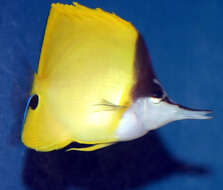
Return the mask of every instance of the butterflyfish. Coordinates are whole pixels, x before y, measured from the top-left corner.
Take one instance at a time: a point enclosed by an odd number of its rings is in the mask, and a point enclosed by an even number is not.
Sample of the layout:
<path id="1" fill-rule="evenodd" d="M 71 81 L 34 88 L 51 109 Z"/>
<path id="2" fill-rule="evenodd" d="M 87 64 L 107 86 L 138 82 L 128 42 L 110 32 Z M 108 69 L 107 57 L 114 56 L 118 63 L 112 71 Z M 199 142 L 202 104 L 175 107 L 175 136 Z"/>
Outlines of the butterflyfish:
<path id="1" fill-rule="evenodd" d="M 37 151 L 50 151 L 63 148 L 73 142 L 75 142 L 88 145 L 83 148 L 71 148 L 68 150 L 91 151 L 96 150 L 113 144 L 118 142 L 136 139 L 146 134 L 150 131 L 158 128 L 172 121 L 186 119 L 209 119 L 208 110 L 196 110 L 184 107 L 175 103 L 170 99 L 155 75 L 147 48 L 143 38 L 134 26 L 129 22 L 124 20 L 113 13 L 106 12 L 99 8 L 95 9 L 88 8 L 77 3 L 71 5 L 57 4 L 52 4 L 46 28 L 37 72 L 35 73 L 32 86 L 31 95 L 26 112 L 22 134 L 22 141 L 28 147 Z"/>

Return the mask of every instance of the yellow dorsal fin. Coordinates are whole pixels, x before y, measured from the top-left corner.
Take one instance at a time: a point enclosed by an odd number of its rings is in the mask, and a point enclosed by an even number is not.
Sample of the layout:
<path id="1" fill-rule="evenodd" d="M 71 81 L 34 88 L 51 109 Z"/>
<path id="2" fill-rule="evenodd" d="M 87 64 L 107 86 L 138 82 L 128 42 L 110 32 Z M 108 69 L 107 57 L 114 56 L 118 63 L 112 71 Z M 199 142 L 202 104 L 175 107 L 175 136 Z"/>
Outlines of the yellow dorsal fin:
<path id="1" fill-rule="evenodd" d="M 119 35 L 121 34 L 126 34 L 127 36 L 132 35 L 132 39 L 136 39 L 137 31 L 133 25 L 129 22 L 124 20 L 117 16 L 113 13 L 106 12 L 99 8 L 93 9 L 86 7 L 75 2 L 73 5 L 70 5 L 58 3 L 52 3 L 50 13 L 48 20 L 47 27 L 45 32 L 45 36 L 42 49 L 38 70 L 38 74 L 39 78 L 43 73 L 41 72 L 47 72 L 47 68 L 44 67 L 44 63 L 49 60 L 48 55 L 48 51 L 55 51 L 54 47 L 53 50 L 47 46 L 50 44 L 48 43 L 51 38 L 52 33 L 54 33 L 55 25 L 62 20 L 64 21 L 63 26 L 61 24 L 61 31 L 66 31 L 62 28 L 67 28 L 67 34 L 60 33 L 61 36 L 66 35 L 69 39 L 69 25 L 73 22 L 74 26 L 70 26 L 73 33 L 78 32 L 74 29 L 77 28 L 81 29 L 83 25 L 85 29 L 80 30 L 88 30 L 88 36 L 95 35 L 100 35 L 100 32 L 108 34 L 108 36 L 116 34 L 118 31 Z M 81 33 L 79 30 L 79 38 L 84 39 Z M 71 23 L 67 23 L 66 18 L 70 19 Z M 92 26 L 97 26 L 97 28 L 92 29 Z M 58 44 L 61 41 L 57 38 Z M 75 26 L 76 24 L 76 28 L 71 28 Z M 85 35 L 85 32 L 82 34 Z"/>

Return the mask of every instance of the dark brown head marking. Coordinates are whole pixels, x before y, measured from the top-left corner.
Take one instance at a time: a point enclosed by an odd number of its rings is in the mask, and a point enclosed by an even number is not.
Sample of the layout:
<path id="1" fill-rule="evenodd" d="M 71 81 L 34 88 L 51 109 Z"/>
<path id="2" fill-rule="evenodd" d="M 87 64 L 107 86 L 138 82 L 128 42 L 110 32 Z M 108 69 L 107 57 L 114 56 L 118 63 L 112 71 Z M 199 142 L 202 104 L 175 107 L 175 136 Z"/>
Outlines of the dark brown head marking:
<path id="1" fill-rule="evenodd" d="M 132 90 L 132 96 L 133 100 L 135 100 L 141 97 L 153 97 L 162 98 L 165 92 L 163 90 L 161 86 L 154 73 L 151 60 L 145 43 L 143 38 L 139 33 L 138 38 L 136 44 L 134 69 L 135 71 L 135 78 L 136 82 Z"/>

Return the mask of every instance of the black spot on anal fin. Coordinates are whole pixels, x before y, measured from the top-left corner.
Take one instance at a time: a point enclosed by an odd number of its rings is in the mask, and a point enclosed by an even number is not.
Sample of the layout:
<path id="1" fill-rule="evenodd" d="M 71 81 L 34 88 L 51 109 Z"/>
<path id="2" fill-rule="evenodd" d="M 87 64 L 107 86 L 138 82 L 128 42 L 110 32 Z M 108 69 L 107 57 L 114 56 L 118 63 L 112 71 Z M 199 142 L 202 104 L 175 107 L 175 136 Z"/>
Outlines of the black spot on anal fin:
<path id="1" fill-rule="evenodd" d="M 31 108 L 31 109 L 35 110 L 37 107 L 39 102 L 39 98 L 38 95 L 33 95 L 31 98 L 29 105 Z"/>

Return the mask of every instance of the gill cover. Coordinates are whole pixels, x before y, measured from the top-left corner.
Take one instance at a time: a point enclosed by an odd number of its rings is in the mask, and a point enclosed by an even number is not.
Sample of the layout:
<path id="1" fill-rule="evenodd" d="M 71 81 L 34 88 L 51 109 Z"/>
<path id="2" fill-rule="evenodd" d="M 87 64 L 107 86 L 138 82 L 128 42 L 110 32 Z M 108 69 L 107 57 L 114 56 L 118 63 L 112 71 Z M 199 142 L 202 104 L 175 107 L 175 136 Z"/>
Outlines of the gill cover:
<path id="1" fill-rule="evenodd" d="M 39 151 L 49 151 L 62 148 L 74 141 L 87 144 L 96 144 L 88 150 L 93 150 L 107 146 L 112 142 L 116 142 L 115 131 L 123 114 L 132 101 L 130 91 L 135 83 L 134 72 L 135 47 L 138 36 L 138 32 L 130 23 L 123 20 L 114 14 L 107 13 L 100 9 L 90 9 L 75 3 L 74 5 L 52 4 L 47 24 L 37 73 L 34 77 L 33 85 L 31 95 L 38 95 L 38 104 L 35 109 L 29 108 L 22 133 L 22 140 L 25 145 Z M 101 100 L 105 100 L 115 105 L 121 105 L 119 109 L 108 111 L 104 111 L 94 105 L 100 105 Z"/>

